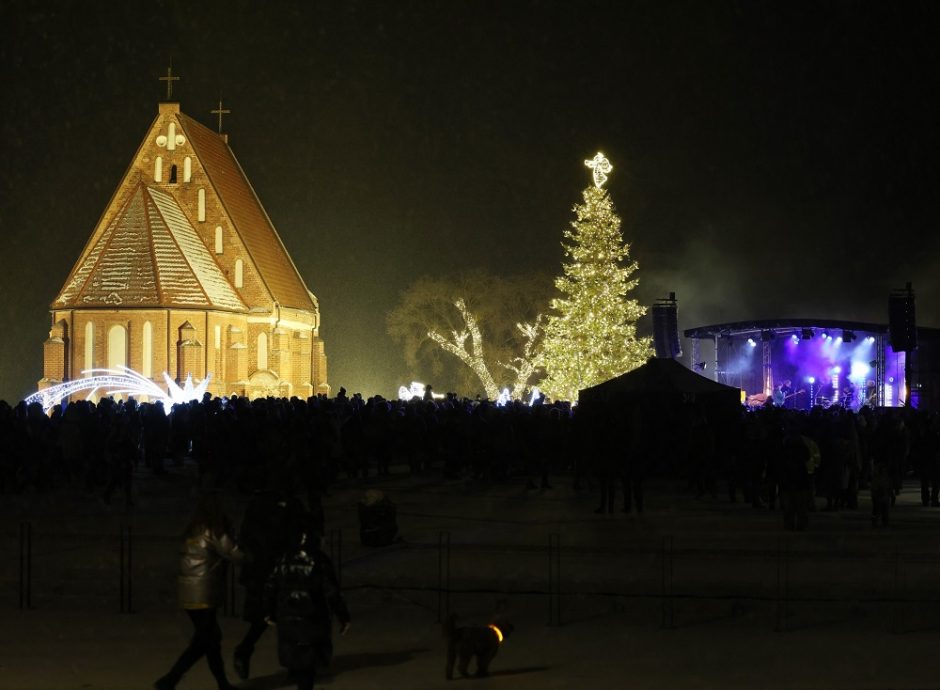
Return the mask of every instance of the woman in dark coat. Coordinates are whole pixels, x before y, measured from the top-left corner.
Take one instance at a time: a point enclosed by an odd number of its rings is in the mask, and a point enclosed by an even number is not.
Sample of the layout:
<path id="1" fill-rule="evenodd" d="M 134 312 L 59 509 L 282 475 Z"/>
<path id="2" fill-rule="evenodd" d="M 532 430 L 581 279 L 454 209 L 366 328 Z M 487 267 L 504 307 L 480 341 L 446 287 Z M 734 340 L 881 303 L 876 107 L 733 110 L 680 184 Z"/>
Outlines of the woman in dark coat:
<path id="1" fill-rule="evenodd" d="M 332 617 L 336 616 L 341 625 L 341 634 L 345 634 L 350 627 L 350 616 L 344 600 L 331 562 L 319 547 L 316 534 L 305 528 L 296 541 L 296 545 L 274 568 L 265 589 L 265 604 L 270 619 L 278 625 L 278 652 L 280 664 L 290 670 L 297 681 L 298 690 L 313 690 L 317 668 L 329 665 L 332 657 Z"/>
<path id="2" fill-rule="evenodd" d="M 240 562 L 244 558 L 233 538 L 233 526 L 222 510 L 220 496 L 216 493 L 208 493 L 201 498 L 187 529 L 181 562 L 181 572 L 178 578 L 179 601 L 194 625 L 193 637 L 170 671 L 155 683 L 156 690 L 173 690 L 183 675 L 204 655 L 220 690 L 235 690 L 226 677 L 221 651 L 221 630 L 216 619 L 216 610 L 224 602 L 227 565 L 227 561 Z"/>

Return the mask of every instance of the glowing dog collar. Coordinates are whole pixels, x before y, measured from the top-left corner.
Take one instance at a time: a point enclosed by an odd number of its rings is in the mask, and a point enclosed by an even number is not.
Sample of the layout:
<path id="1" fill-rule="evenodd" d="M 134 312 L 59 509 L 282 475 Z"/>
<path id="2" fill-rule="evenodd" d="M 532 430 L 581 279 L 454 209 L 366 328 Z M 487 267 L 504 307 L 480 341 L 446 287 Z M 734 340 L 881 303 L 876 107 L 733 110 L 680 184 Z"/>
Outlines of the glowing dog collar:
<path id="1" fill-rule="evenodd" d="M 498 645 L 502 643 L 504 636 L 500 629 L 494 624 L 490 624 L 488 627 L 493 630 L 497 637 Z"/>

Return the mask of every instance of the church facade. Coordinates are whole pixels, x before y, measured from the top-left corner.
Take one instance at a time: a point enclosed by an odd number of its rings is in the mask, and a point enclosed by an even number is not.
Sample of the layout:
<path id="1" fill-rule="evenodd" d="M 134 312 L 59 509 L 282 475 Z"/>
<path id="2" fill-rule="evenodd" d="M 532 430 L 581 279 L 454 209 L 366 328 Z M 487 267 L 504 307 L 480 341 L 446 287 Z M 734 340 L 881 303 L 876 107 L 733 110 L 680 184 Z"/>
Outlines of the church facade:
<path id="1" fill-rule="evenodd" d="M 129 367 L 164 388 L 164 372 L 181 384 L 189 375 L 197 382 L 210 375 L 209 391 L 215 395 L 276 396 L 306 397 L 329 392 L 326 354 L 319 334 L 320 314 L 316 297 L 309 291 L 232 151 L 225 135 L 214 132 L 181 112 L 178 103 L 164 102 L 74 267 L 51 306 L 51 331 L 44 345 L 44 370 L 39 389 L 85 376 L 90 369 Z"/>

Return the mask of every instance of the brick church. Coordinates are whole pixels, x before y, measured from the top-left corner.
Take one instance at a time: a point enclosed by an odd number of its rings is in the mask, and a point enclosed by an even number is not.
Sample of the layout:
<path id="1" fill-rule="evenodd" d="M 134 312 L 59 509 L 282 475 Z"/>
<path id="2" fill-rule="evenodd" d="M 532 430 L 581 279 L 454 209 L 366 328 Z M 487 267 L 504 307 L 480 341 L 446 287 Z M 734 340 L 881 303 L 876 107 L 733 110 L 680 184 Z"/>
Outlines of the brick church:
<path id="1" fill-rule="evenodd" d="M 213 395 L 280 396 L 306 397 L 328 392 L 326 355 L 319 335 L 320 317 L 317 299 L 308 289 L 223 134 L 216 133 L 182 113 L 177 102 L 164 102 L 74 267 L 51 306 L 51 332 L 44 345 L 44 370 L 40 389 L 83 376 L 85 369 L 126 366 L 164 387 L 164 371 L 181 384 L 190 374 L 196 383 L 211 374 L 209 390 Z"/>

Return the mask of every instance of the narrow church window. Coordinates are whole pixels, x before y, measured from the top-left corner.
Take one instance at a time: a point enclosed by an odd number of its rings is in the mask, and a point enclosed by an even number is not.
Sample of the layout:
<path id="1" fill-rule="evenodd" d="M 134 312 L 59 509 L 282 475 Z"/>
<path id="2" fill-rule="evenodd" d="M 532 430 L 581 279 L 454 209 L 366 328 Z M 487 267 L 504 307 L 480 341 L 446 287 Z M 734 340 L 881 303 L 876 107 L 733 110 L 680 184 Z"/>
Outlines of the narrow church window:
<path id="1" fill-rule="evenodd" d="M 150 321 L 146 321 L 143 325 L 142 332 L 142 357 L 141 374 L 146 378 L 152 377 L 152 325 Z"/>
<path id="2" fill-rule="evenodd" d="M 85 377 L 89 377 L 93 375 L 90 371 L 94 366 L 94 324 L 90 321 L 86 323 L 85 330 L 85 339 L 84 368 L 86 371 Z"/>
<path id="3" fill-rule="evenodd" d="M 205 222 L 206 211 L 205 190 L 203 187 L 198 190 L 198 210 L 197 210 L 199 222 Z"/>
<path id="4" fill-rule="evenodd" d="M 170 122 L 168 131 L 167 150 L 175 150 L 176 140 L 176 130 L 175 123 Z"/>
<path id="5" fill-rule="evenodd" d="M 243 262 L 241 259 L 237 259 L 235 263 L 235 288 L 243 288 Z"/>
<path id="6" fill-rule="evenodd" d="M 177 184 L 177 166 L 173 164 L 170 170 L 169 178 L 168 182 L 171 184 Z"/>
<path id="7" fill-rule="evenodd" d="M 214 330 L 214 341 L 215 349 L 217 350 L 221 349 L 221 325 L 215 325 Z"/>
<path id="8" fill-rule="evenodd" d="M 221 226 L 217 226 L 215 230 L 215 254 L 223 254 L 223 230 Z"/>
<path id="9" fill-rule="evenodd" d="M 192 173 L 192 166 L 191 157 L 188 156 L 184 158 L 183 173 L 183 182 L 187 183 L 191 181 Z"/>
<path id="10" fill-rule="evenodd" d="M 262 370 L 266 370 L 268 367 L 268 348 L 267 333 L 260 333 L 257 342 L 257 369 Z"/>
<path id="11" fill-rule="evenodd" d="M 157 156 L 155 160 L 154 167 L 154 178 L 155 182 L 162 182 L 162 156 Z"/>
<path id="12" fill-rule="evenodd" d="M 121 325 L 114 325 L 109 329 L 108 336 L 107 367 L 111 369 L 116 369 L 127 366 L 127 353 L 126 349 L 127 341 L 127 332 L 125 327 Z"/>

